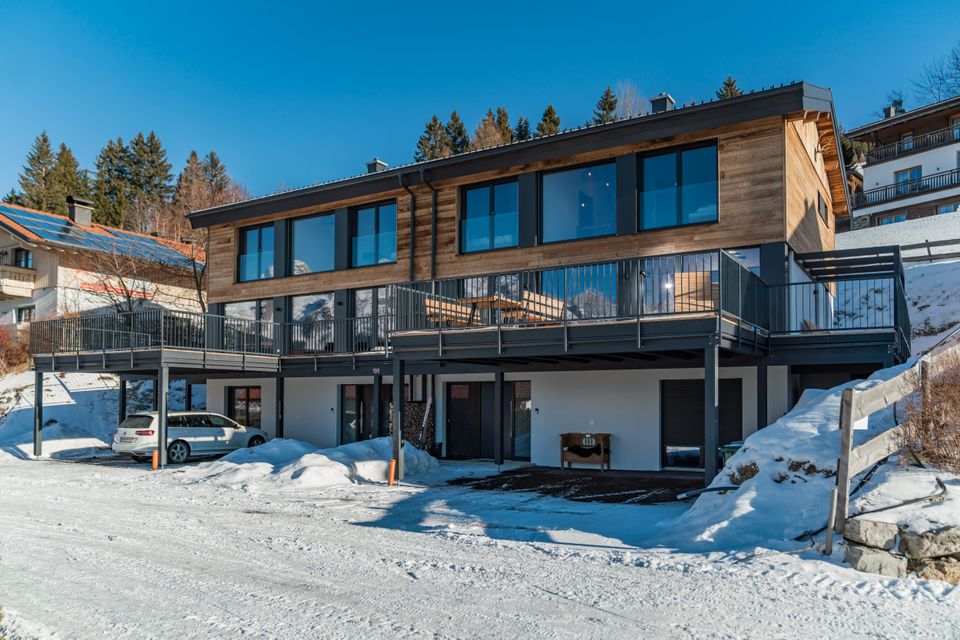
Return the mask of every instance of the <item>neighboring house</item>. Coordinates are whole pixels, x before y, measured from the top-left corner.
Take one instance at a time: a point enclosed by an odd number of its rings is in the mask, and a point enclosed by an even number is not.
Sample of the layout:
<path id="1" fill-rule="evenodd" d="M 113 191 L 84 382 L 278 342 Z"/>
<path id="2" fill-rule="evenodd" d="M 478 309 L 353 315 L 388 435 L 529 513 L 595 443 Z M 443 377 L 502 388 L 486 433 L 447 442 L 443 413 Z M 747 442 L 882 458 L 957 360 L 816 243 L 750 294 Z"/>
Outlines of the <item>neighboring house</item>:
<path id="1" fill-rule="evenodd" d="M 117 309 L 118 304 L 126 304 L 127 309 L 162 306 L 175 309 L 196 311 L 200 309 L 192 272 L 191 246 L 93 223 L 91 204 L 83 200 L 69 198 L 69 216 L 47 213 L 8 203 L 0 204 L 0 324 L 24 323 L 28 321 Z"/>
<path id="2" fill-rule="evenodd" d="M 847 132 L 849 139 L 871 143 L 863 169 L 863 191 L 853 195 L 853 208 L 850 228 L 855 229 L 894 223 L 906 220 L 960 211 L 960 95 L 897 115 L 889 107 L 884 118 Z"/>
<path id="3" fill-rule="evenodd" d="M 402 424 L 413 442 L 425 441 L 411 404 L 434 399 L 437 454 L 451 458 L 519 459 L 556 467 L 560 462 L 560 434 L 570 432 L 610 432 L 613 469 L 688 469 L 715 476 L 718 446 L 738 441 L 784 414 L 807 388 L 826 388 L 909 357 L 909 332 L 899 257 L 894 248 L 834 254 L 834 217 L 848 214 L 846 178 L 839 149 L 831 92 L 803 82 L 725 100 L 674 109 L 668 95 L 657 101 L 650 115 L 391 169 L 372 162 L 367 174 L 192 213 L 192 225 L 209 229 L 208 291 L 211 314 L 198 324 L 164 323 L 162 335 L 148 334 L 156 348 L 116 349 L 104 356 L 94 339 L 65 359 L 45 337 L 52 323 L 33 323 L 36 371 L 105 370 L 132 376 L 158 375 L 163 389 L 169 376 L 207 380 L 207 408 L 280 435 L 328 447 L 389 433 L 391 423 Z M 157 329 L 146 322 L 130 328 L 138 336 Z"/>

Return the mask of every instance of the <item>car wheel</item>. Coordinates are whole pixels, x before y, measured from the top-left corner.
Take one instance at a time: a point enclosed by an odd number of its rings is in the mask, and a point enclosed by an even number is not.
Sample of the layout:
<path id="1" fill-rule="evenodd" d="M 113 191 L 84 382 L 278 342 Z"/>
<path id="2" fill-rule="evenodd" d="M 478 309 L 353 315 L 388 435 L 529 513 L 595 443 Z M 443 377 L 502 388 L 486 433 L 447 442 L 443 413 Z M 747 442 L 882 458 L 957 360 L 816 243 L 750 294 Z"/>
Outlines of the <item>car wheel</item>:
<path id="1" fill-rule="evenodd" d="M 261 445 L 265 443 L 265 439 L 262 437 L 257 435 L 250 438 L 248 442 L 248 447 L 256 447 Z"/>
<path id="2" fill-rule="evenodd" d="M 168 447 L 167 456 L 168 462 L 177 464 L 186 462 L 190 454 L 190 448 L 183 440 L 178 440 L 171 443 Z"/>

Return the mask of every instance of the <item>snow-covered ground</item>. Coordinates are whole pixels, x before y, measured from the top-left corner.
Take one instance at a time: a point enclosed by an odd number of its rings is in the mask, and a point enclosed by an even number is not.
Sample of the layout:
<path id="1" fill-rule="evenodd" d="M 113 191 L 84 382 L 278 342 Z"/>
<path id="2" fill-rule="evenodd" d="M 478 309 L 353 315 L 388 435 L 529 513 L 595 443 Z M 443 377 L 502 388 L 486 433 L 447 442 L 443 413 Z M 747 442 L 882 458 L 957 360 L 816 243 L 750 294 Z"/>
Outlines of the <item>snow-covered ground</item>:
<path id="1" fill-rule="evenodd" d="M 110 638 L 117 637 L 207 637 L 468 638 L 809 637 L 946 637 L 960 626 L 960 592 L 944 583 L 880 578 L 836 566 L 815 555 L 768 555 L 741 562 L 742 553 L 677 551 L 660 533 L 660 524 L 686 508 L 681 505 L 646 506 L 572 502 L 519 492 L 485 492 L 435 483 L 460 471 L 446 466 L 420 484 L 389 488 L 379 483 L 337 484 L 321 490 L 260 486 L 255 492 L 203 481 L 181 468 L 155 473 L 138 464 L 10 461 L 0 464 L 0 576 L 0 597 L 13 627 L 28 637 Z"/>

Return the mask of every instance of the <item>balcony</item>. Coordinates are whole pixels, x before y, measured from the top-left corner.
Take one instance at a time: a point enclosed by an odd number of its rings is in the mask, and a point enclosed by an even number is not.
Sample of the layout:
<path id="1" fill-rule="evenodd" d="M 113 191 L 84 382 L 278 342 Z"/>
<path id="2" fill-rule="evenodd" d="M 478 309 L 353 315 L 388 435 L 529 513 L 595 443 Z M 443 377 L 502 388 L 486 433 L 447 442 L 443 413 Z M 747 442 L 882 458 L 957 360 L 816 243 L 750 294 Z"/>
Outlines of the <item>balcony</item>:
<path id="1" fill-rule="evenodd" d="M 960 125 L 954 125 L 948 128 L 935 131 L 920 135 L 908 140 L 902 140 L 894 143 L 876 147 L 867 151 L 866 158 L 867 164 L 872 164 L 908 155 L 929 149 L 960 141 Z"/>
<path id="2" fill-rule="evenodd" d="M 650 349 L 650 337 L 660 332 L 677 339 L 718 334 L 736 342 L 736 348 L 753 355 L 766 352 L 771 338 L 884 331 L 895 337 L 897 353 L 909 354 L 909 323 L 896 250 L 885 251 L 882 268 L 867 273 L 864 265 L 877 263 L 876 250 L 859 250 L 838 261 L 830 254 L 812 254 L 808 266 L 814 281 L 772 287 L 724 250 L 481 275 L 464 278 L 408 283 L 384 287 L 378 312 L 366 317 L 329 317 L 306 322 L 274 323 L 160 309 L 32 322 L 30 329 L 30 351 L 36 362 L 55 370 L 57 360 L 80 368 L 85 354 L 88 368 L 136 370 L 136 354 L 154 353 L 154 360 L 178 358 L 184 367 L 280 371 L 280 361 L 309 362 L 314 370 L 327 357 L 332 362 L 383 361 L 404 344 L 416 342 L 437 346 L 442 357 L 445 339 L 470 340 L 490 346 L 495 355 L 532 340 L 565 350 L 578 339 L 585 354 L 599 341 L 613 335 L 623 349 Z"/>
<path id="3" fill-rule="evenodd" d="M 32 269 L 8 265 L 0 265 L 0 300 L 7 300 L 23 298 L 31 298 L 35 284 L 36 272 Z"/>
<path id="4" fill-rule="evenodd" d="M 875 188 L 855 194 L 854 201 L 854 208 L 862 208 L 908 198 L 943 189 L 960 186 L 960 169 L 951 170 L 895 184 Z"/>

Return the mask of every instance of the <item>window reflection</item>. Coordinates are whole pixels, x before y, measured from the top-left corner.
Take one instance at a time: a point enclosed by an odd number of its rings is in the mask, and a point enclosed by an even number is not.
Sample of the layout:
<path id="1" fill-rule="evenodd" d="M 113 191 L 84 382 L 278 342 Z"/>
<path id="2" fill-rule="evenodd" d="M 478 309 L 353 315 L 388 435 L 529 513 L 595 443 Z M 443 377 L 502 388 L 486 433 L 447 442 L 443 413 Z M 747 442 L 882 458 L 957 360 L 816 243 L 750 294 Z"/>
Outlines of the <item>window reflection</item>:
<path id="1" fill-rule="evenodd" d="M 542 233 L 544 242 L 549 242 L 609 235 L 616 233 L 616 163 L 609 163 L 545 174 L 542 178 Z"/>

